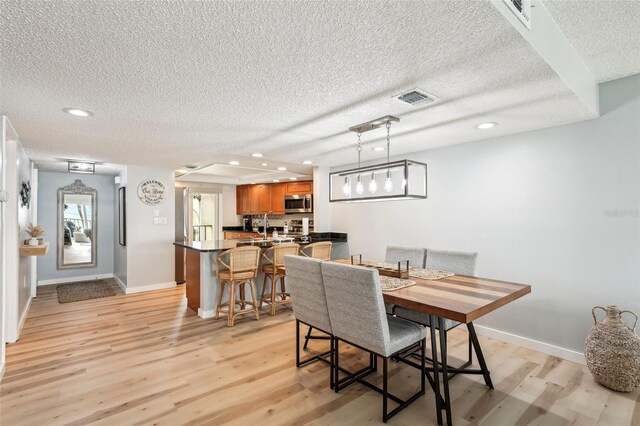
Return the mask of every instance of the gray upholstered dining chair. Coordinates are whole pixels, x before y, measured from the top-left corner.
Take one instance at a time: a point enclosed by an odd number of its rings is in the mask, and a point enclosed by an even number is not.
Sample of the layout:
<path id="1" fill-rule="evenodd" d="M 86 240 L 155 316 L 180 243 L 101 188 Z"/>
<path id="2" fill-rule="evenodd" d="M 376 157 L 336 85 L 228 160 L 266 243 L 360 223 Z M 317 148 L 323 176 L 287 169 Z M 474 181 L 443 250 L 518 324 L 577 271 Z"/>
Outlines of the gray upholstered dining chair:
<path id="1" fill-rule="evenodd" d="M 298 368 L 316 361 L 327 362 L 331 367 L 333 362 L 325 360 L 327 355 L 332 355 L 333 345 L 332 329 L 328 311 L 322 274 L 321 268 L 322 260 L 300 256 L 286 255 L 284 259 L 287 272 L 287 278 L 292 304 L 293 311 L 296 318 L 296 364 Z M 300 356 L 300 327 L 301 323 L 327 334 L 324 336 L 316 336 L 316 338 L 325 337 L 331 342 L 329 350 L 301 361 Z M 330 387 L 333 388 L 333 372 L 330 371 Z"/>
<path id="2" fill-rule="evenodd" d="M 378 272 L 374 269 L 325 261 L 321 266 L 329 315 L 334 336 L 334 346 L 333 369 L 335 376 L 333 381 L 336 392 L 355 382 L 361 383 L 383 394 L 383 422 L 387 420 L 425 393 L 425 368 L 424 353 L 426 342 L 426 331 L 424 327 L 412 322 L 386 315 Z M 388 359 L 416 343 L 420 345 L 422 356 L 421 371 L 421 389 L 406 400 L 402 400 L 388 392 Z M 363 380 L 364 374 L 347 372 L 347 377 L 340 379 L 340 372 L 346 372 L 339 364 L 339 344 L 340 340 L 366 351 L 370 354 L 371 373 L 377 369 L 377 356 L 383 357 L 383 389 Z M 389 412 L 387 408 L 389 398 L 400 405 Z M 406 362 L 410 365 L 418 365 Z"/>
<path id="3" fill-rule="evenodd" d="M 425 262 L 425 248 L 419 248 L 396 246 L 387 246 L 385 256 L 385 262 L 392 263 L 403 262 L 409 260 L 411 266 L 409 267 L 424 268 Z"/>
<path id="4" fill-rule="evenodd" d="M 330 260 L 332 251 L 333 243 L 328 241 L 318 242 L 309 244 L 300 248 L 300 254 L 303 256 L 323 260 Z M 312 333 L 313 327 L 310 326 L 305 336 L 305 341 L 303 347 L 306 350 L 310 340 L 325 339 L 328 337 L 324 335 L 319 336 Z"/>
<path id="5" fill-rule="evenodd" d="M 474 276 L 476 265 L 477 253 L 473 252 L 463 252 L 427 249 L 425 267 L 429 269 L 436 269 L 461 275 Z M 411 310 L 407 308 L 396 306 L 394 310 L 394 314 L 399 317 L 430 327 L 429 315 Z M 456 321 L 444 318 L 445 332 L 447 332 L 462 323 Z M 457 368 L 464 368 L 472 363 L 472 342 L 469 337 L 468 348 L 468 359 L 463 365 Z M 437 329 L 437 324 L 434 325 Z"/>
<path id="6" fill-rule="evenodd" d="M 409 261 L 409 267 L 424 268 L 426 251 L 424 248 L 420 248 L 397 246 L 387 246 L 385 256 L 385 263 L 391 263 L 404 262 Z M 394 312 L 394 305 L 385 301 L 385 309 L 387 314 L 392 315 Z"/>

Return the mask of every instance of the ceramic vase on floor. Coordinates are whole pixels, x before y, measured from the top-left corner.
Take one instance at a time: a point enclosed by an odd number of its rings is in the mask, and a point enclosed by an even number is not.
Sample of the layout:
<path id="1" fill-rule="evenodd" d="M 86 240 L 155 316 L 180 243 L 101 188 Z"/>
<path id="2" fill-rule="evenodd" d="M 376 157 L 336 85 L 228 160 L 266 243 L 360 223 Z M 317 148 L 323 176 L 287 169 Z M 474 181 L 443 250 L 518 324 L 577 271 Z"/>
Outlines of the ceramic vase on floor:
<path id="1" fill-rule="evenodd" d="M 630 392 L 640 386 L 640 338 L 635 332 L 635 326 L 639 317 L 630 311 L 621 311 L 616 305 L 609 305 L 606 309 L 601 307 L 593 307 L 592 312 L 594 320 L 594 325 L 588 333 L 585 343 L 585 356 L 588 368 L 597 382 L 610 389 L 623 392 Z M 624 313 L 629 313 L 635 316 L 635 321 L 633 327 L 629 327 L 620 316 Z M 606 312 L 606 316 L 599 324 L 596 319 L 595 312 L 598 308 Z"/>

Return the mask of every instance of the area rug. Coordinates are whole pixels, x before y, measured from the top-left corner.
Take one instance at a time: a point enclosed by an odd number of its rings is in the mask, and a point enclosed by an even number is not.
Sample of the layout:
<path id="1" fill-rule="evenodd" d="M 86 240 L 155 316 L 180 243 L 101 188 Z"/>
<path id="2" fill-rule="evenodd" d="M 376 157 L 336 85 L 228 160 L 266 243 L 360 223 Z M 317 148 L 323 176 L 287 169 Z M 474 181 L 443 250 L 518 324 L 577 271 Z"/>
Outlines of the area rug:
<path id="1" fill-rule="evenodd" d="M 112 286 L 103 280 L 98 280 L 94 281 L 86 281 L 60 285 L 56 287 L 59 303 L 66 303 L 93 299 L 105 297 L 116 296 L 116 291 Z"/>

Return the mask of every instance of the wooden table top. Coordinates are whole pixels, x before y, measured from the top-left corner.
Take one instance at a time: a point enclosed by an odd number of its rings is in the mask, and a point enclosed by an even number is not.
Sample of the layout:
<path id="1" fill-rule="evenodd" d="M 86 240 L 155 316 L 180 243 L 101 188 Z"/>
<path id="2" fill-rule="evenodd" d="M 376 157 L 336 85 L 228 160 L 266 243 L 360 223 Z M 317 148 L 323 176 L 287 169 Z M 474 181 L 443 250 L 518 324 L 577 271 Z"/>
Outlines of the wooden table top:
<path id="1" fill-rule="evenodd" d="M 531 286 L 495 280 L 459 275 L 455 275 L 450 277 L 437 280 L 427 280 L 411 276 L 409 279 L 416 282 L 416 285 L 389 292 L 383 292 L 384 301 L 390 303 L 428 314 L 432 314 L 464 323 L 468 323 L 531 292 Z M 336 262 L 348 264 L 352 262 L 348 259 L 341 259 Z"/>

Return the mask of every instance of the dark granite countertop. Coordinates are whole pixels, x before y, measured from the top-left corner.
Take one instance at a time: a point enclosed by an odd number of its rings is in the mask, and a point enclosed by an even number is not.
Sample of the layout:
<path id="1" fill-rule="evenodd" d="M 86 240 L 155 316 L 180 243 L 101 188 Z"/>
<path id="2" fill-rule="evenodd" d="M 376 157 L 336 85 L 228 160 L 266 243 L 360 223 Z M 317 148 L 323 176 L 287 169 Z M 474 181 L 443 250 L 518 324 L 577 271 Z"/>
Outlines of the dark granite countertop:
<path id="1" fill-rule="evenodd" d="M 252 240 L 247 239 L 245 240 L 224 240 L 197 242 L 188 243 L 180 242 L 174 242 L 174 245 L 202 252 L 215 252 L 243 246 L 251 245 L 263 248 L 268 248 L 274 246 L 274 241 L 268 241 Z M 293 242 L 303 245 L 315 242 L 324 241 L 330 241 L 336 243 L 347 242 L 347 233 L 322 232 L 320 233 L 310 233 L 308 240 L 304 240 L 301 236 L 295 236 Z"/>

